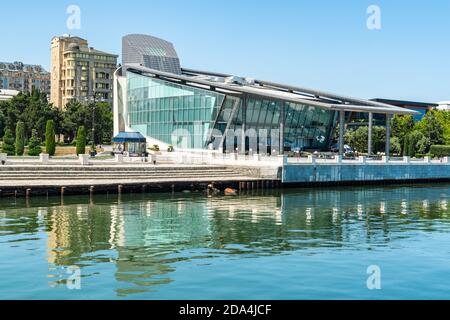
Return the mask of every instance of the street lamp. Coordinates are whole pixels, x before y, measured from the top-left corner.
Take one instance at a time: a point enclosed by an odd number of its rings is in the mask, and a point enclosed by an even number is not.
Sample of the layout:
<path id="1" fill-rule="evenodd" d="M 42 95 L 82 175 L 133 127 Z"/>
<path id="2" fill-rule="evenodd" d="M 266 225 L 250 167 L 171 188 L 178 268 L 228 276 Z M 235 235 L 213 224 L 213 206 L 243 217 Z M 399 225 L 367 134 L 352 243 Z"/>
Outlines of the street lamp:
<path id="1" fill-rule="evenodd" d="M 92 151 L 95 152 L 96 152 L 95 135 L 95 113 L 96 109 L 97 95 L 102 93 L 94 91 L 92 96 L 91 98 L 93 102 L 92 113 Z M 99 100 L 104 101 L 103 97 Z"/>

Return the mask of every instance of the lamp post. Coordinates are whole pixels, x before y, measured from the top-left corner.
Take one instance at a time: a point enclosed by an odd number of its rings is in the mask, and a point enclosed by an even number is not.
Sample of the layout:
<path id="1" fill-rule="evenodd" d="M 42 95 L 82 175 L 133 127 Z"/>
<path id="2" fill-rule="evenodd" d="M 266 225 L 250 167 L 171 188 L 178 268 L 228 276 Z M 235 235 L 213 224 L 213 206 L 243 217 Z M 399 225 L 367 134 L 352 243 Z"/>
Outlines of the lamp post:
<path id="1" fill-rule="evenodd" d="M 91 98 L 93 102 L 92 111 L 92 152 L 94 153 L 96 152 L 95 133 L 95 113 L 96 109 L 97 95 L 102 93 L 94 91 L 92 96 Z M 100 99 L 103 100 L 103 99 L 104 98 Z"/>

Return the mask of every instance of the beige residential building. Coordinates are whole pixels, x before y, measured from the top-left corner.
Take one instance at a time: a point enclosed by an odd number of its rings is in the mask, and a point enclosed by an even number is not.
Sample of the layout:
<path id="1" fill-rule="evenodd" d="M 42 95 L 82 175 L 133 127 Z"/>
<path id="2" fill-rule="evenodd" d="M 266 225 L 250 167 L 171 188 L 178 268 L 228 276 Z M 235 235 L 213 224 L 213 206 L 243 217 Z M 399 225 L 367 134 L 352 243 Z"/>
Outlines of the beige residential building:
<path id="1" fill-rule="evenodd" d="M 0 89 L 7 90 L 14 90 L 22 92 L 28 92 L 30 93 L 35 89 L 39 90 L 44 93 L 49 94 L 50 92 L 50 73 L 45 70 L 41 65 L 35 65 L 25 64 L 21 62 L 15 62 L 11 63 L 7 62 L 0 62 Z"/>
<path id="2" fill-rule="evenodd" d="M 51 44 L 51 94 L 50 101 L 56 106 L 63 109 L 69 101 L 74 100 L 81 102 L 91 101 L 95 99 L 98 101 L 105 101 L 112 104 L 113 94 L 113 74 L 117 67 L 117 61 L 118 55 L 108 53 L 97 50 L 89 46 L 87 40 L 78 37 L 70 36 L 53 37 Z"/>

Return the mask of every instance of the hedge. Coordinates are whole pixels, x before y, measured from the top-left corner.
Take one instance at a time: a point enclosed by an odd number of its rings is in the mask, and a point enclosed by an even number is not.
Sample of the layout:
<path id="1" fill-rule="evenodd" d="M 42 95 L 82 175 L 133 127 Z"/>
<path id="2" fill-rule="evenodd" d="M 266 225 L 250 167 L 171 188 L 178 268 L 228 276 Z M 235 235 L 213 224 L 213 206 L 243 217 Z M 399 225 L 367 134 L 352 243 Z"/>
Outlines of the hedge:
<path id="1" fill-rule="evenodd" d="M 434 155 L 439 158 L 445 157 L 449 157 L 450 155 L 450 145 L 432 145 L 430 149 L 430 153 Z"/>

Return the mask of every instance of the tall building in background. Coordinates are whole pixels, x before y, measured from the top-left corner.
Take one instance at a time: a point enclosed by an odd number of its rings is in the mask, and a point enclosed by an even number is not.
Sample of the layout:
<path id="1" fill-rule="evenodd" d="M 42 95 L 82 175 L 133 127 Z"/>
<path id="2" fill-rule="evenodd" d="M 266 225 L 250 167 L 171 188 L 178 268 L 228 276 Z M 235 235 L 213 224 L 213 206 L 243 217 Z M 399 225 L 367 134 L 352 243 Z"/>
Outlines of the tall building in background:
<path id="1" fill-rule="evenodd" d="M 113 74 L 117 67 L 117 61 L 118 55 L 108 53 L 100 51 L 88 46 L 88 41 L 84 39 L 77 37 L 65 35 L 60 37 L 53 37 L 51 44 L 51 97 L 50 101 L 56 106 L 63 109 L 67 103 L 72 100 L 83 102 L 95 99 L 112 103 L 113 97 Z"/>
<path id="2" fill-rule="evenodd" d="M 32 92 L 33 89 L 37 89 L 45 93 L 50 94 L 50 73 L 45 70 L 41 65 L 35 65 L 25 64 L 21 62 L 15 62 L 11 63 L 5 62 L 0 62 L 0 89 L 9 90 L 14 90 L 22 92 Z"/>
<path id="3" fill-rule="evenodd" d="M 172 43 L 152 36 L 146 35 L 134 34 L 123 37 L 122 42 L 122 60 L 123 64 L 137 64 L 152 69 L 175 74 L 181 74 L 180 60 Z"/>

